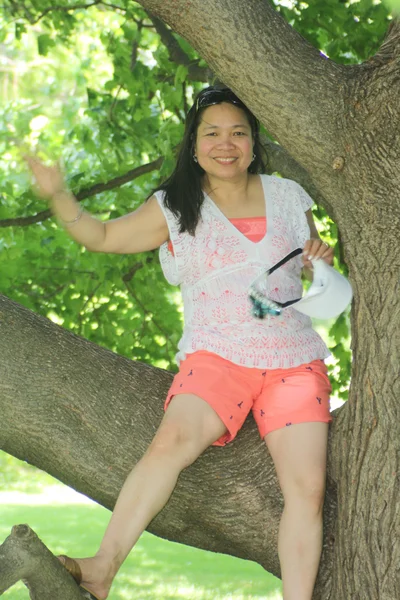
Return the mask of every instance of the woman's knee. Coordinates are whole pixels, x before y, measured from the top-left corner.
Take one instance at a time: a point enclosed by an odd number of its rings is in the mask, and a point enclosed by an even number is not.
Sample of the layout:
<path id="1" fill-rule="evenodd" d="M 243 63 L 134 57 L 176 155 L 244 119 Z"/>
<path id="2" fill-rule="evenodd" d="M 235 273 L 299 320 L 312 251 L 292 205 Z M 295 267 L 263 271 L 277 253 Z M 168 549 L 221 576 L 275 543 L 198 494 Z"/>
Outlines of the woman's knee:
<path id="1" fill-rule="evenodd" d="M 166 419 L 161 424 L 148 449 L 147 454 L 164 458 L 164 459 L 178 462 L 183 469 L 188 466 L 196 460 L 203 450 L 199 442 L 195 433 L 188 431 L 184 424 L 174 420 Z"/>
<path id="2" fill-rule="evenodd" d="M 293 480 L 281 486 L 285 504 L 294 503 L 300 503 L 309 507 L 309 508 L 318 512 L 322 509 L 324 503 L 325 493 L 325 472 L 320 472 L 294 477 Z"/>

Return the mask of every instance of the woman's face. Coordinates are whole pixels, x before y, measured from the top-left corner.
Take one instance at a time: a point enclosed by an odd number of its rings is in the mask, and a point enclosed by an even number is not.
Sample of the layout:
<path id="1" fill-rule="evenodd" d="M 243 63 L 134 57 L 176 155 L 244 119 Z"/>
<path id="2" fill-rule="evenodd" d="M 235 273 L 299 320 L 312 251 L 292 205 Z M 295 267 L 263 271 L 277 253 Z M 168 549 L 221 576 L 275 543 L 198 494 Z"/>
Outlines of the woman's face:
<path id="1" fill-rule="evenodd" d="M 203 111 L 198 128 L 194 153 L 197 157 L 198 163 L 208 175 L 223 179 L 234 179 L 246 172 L 252 161 L 253 151 L 253 139 L 250 124 L 244 111 L 233 104 L 227 103 L 222 103 L 208 107 Z"/>

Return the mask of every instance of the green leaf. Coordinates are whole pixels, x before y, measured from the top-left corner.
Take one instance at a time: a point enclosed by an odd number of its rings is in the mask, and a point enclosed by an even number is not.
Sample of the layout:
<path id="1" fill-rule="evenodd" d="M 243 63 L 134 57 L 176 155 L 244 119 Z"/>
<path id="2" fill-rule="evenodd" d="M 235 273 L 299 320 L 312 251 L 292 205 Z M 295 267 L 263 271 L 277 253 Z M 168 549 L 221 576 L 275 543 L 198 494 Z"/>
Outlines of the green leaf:
<path id="1" fill-rule="evenodd" d="M 40 55 L 45 56 L 48 54 L 49 49 L 53 48 L 56 44 L 54 40 L 47 34 L 43 34 L 38 36 L 37 41 L 38 47 L 38 51 Z"/>
<path id="2" fill-rule="evenodd" d="M 8 62 L 18 60 L 29 66 L 17 81 L 3 77 L 0 123 L 1 218 L 35 214 L 44 208 L 30 190 L 27 172 L 11 139 L 17 139 L 33 148 L 40 146 L 40 151 L 47 159 L 62 156 L 68 184 L 75 192 L 111 181 L 122 174 L 164 155 L 166 159 L 161 169 L 147 174 L 116 188 L 94 193 L 85 200 L 85 208 L 101 218 L 118 217 L 135 209 L 173 168 L 175 159 L 173 149 L 181 139 L 184 128 L 177 115 L 184 115 L 187 108 L 182 89 L 187 77 L 187 67 L 175 64 L 154 30 L 146 27 L 139 32 L 136 22 L 148 17 L 137 3 L 124 2 L 130 12 L 124 15 L 110 7 L 92 6 L 90 10 L 50 11 L 33 26 L 24 15 L 24 3 L 13 3 L 20 8 L 17 14 L 2 17 L 5 31 L 15 31 L 15 36 L 3 36 L 2 49 Z M 177 290 L 166 283 L 156 257 L 150 254 L 135 256 L 110 256 L 83 251 L 53 219 L 23 228 L 1 228 L 0 291 L 42 315 L 53 314 L 63 319 L 63 326 L 123 355 L 175 369 L 174 357 L 182 329 L 182 306 Z M 339 62 L 361 62 L 378 47 L 388 23 L 389 6 L 368 0 L 352 3 L 333 0 L 314 0 L 310 2 L 284 3 L 292 8 L 275 7 L 307 39 L 323 52 L 329 47 L 332 59 Z M 342 315 L 328 332 L 334 355 L 334 387 L 345 396 L 350 362 L 348 317 Z M 322 238 L 333 243 L 337 240 L 336 226 L 322 209 L 314 210 Z M 40 0 L 27 3 L 31 20 L 36 20 L 49 4 Z M 50 119 L 40 134 L 31 132 L 29 122 L 40 113 Z M 187 41 L 173 34 L 191 62 L 200 58 Z M 186 92 L 189 100 L 205 84 L 191 81 Z M 133 43 L 139 43 L 138 56 L 134 74 L 130 71 Z M 134 272 L 128 288 L 121 276 Z"/>
<path id="3" fill-rule="evenodd" d="M 400 15 L 400 0 L 384 0 L 384 3 L 388 6 L 391 11 L 393 15 Z"/>
<path id="4" fill-rule="evenodd" d="M 184 65 L 179 65 L 176 71 L 174 83 L 174 86 L 177 87 L 181 85 L 182 83 L 186 81 L 188 72 L 188 68 Z"/>
<path id="5" fill-rule="evenodd" d="M 21 22 L 17 22 L 15 25 L 15 36 L 17 40 L 20 40 L 23 34 L 26 33 L 27 30 L 25 24 L 24 24 Z"/>
<path id="6" fill-rule="evenodd" d="M 6 27 L 0 26 L 0 43 L 2 43 L 5 41 L 8 32 Z"/>

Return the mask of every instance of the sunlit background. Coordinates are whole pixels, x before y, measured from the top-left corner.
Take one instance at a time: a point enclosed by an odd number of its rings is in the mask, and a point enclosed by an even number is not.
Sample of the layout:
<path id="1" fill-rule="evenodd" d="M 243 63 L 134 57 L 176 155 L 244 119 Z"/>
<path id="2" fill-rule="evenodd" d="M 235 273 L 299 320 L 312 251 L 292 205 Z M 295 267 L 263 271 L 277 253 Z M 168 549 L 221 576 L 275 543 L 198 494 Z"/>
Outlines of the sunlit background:
<path id="1" fill-rule="evenodd" d="M 30 180 L 21 155 L 35 151 L 45 160 L 61 160 L 71 188 L 76 194 L 164 156 L 164 166 L 109 190 L 89 194 L 83 206 L 103 218 L 116 217 L 138 207 L 173 165 L 174 149 L 182 134 L 184 117 L 194 93 L 206 83 L 190 79 L 188 67 L 173 63 L 150 19 L 138 4 L 120 0 L 78 10 L 56 10 L 48 0 L 20 4 L 3 0 L 0 34 L 0 292 L 71 331 L 130 358 L 174 370 L 174 356 L 182 325 L 182 309 L 178 291 L 164 283 L 155 253 L 130 257 L 93 255 L 78 247 L 52 219 L 28 221 L 47 207 L 30 190 Z M 281 598 L 280 582 L 263 571 L 258 565 L 173 544 L 145 534 L 123 567 L 109 600 L 140 599 L 244 600 Z M 5 539 L 14 523 L 29 522 L 54 553 L 89 554 L 95 551 L 108 517 L 107 511 L 59 484 L 40 471 L 0 453 L 0 538 Z M 391 18 L 389 9 L 400 5 L 398 0 L 382 3 L 377 0 L 317 0 L 308 3 L 295 0 L 274 1 L 277 11 L 329 59 L 344 63 L 357 63 L 367 59 L 379 46 Z M 351 363 L 349 317 L 347 313 L 334 322 L 314 324 L 333 352 L 328 365 L 333 383 L 332 409 L 347 400 Z M 321 208 L 314 207 L 320 235 L 330 243 L 337 243 L 336 226 Z M 21 583 L 4 594 L 5 600 L 24 600 L 29 595 Z M 182 38 L 178 44 L 194 64 L 207 67 Z M 345 272 L 338 243 L 335 265 Z M 66 7 L 71 4 L 61 0 L 56 6 Z"/>

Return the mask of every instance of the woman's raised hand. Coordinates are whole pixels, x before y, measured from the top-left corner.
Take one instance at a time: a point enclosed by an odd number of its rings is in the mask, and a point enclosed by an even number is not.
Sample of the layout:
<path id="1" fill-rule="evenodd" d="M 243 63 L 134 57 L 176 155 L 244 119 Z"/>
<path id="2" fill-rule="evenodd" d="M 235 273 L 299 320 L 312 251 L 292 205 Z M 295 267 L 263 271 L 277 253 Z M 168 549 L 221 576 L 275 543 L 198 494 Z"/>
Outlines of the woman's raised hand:
<path id="1" fill-rule="evenodd" d="M 57 193 L 66 191 L 67 188 L 65 183 L 63 174 L 59 165 L 58 164 L 50 166 L 44 164 L 36 158 L 31 156 L 24 156 L 25 159 L 34 178 L 34 187 L 38 195 L 44 199 L 51 200 Z"/>

